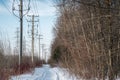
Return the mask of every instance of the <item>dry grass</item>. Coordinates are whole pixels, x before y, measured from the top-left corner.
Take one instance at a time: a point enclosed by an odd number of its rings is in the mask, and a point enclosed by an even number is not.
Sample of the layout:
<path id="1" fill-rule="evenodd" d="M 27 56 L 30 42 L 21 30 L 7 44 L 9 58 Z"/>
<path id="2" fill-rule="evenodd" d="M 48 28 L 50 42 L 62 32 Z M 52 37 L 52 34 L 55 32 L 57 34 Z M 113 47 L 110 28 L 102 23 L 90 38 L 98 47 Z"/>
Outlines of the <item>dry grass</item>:
<path id="1" fill-rule="evenodd" d="M 12 75 L 17 75 L 25 73 L 29 73 L 36 67 L 41 67 L 42 66 L 42 62 L 44 61 L 38 60 L 37 61 L 37 57 L 34 63 L 31 62 L 31 58 L 28 56 L 24 56 L 23 59 L 24 62 L 19 66 L 18 61 L 17 63 L 18 59 L 18 56 L 9 56 L 9 58 L 10 58 L 8 63 L 10 64 L 3 63 L 1 64 L 6 64 L 0 68 L 0 80 L 8 80 L 8 78 Z M 4 61 L 4 60 L 5 59 L 1 60 Z M 12 58 L 14 59 L 11 59 Z"/>
<path id="2" fill-rule="evenodd" d="M 29 56 L 23 56 L 22 58 L 23 60 L 20 66 L 19 66 L 18 62 L 19 64 L 19 56 L 18 55 L 9 55 L 8 54 L 8 53 L 7 54 L 7 56 L 6 54 L 5 56 L 6 52 L 7 52 L 9 52 L 9 54 L 10 54 L 10 48 L 10 47 L 6 42 L 2 40 L 1 41 L 2 37 L 0 40 L 0 80 L 8 80 L 10 76 L 15 75 L 17 75 L 25 73 L 32 72 L 30 71 L 34 69 L 33 68 L 37 67 L 41 67 L 43 62 L 45 62 L 37 59 L 39 58 L 35 57 L 34 58 L 34 63 L 31 62 L 31 57 Z M 7 47 L 9 46 L 9 48 Z"/>

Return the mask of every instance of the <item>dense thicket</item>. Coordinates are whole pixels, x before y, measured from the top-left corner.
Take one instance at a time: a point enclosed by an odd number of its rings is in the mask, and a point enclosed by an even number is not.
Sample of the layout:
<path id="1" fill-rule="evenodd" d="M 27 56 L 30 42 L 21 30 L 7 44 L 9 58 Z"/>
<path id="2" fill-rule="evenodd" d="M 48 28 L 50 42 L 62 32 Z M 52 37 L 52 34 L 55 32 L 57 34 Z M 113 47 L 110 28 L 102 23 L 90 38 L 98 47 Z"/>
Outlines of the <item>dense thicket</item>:
<path id="1" fill-rule="evenodd" d="M 88 79 L 92 78 L 96 78 L 104 80 L 107 76 L 110 80 L 114 80 L 119 76 L 120 72 L 120 0 L 57 0 L 57 4 L 59 8 L 57 8 L 60 14 L 57 20 L 54 30 L 55 37 L 54 41 L 52 45 L 52 59 L 60 63 L 63 67 L 67 67 L 73 73 L 84 78 L 88 78 Z"/>
<path id="2" fill-rule="evenodd" d="M 15 53 L 16 54 L 12 55 L 13 53 L 11 51 L 10 41 L 6 38 L 5 37 L 4 35 L 3 37 L 0 31 L 0 80 L 9 80 L 9 79 L 11 76 L 21 74 L 26 72 L 30 72 L 34 67 L 38 67 L 42 66 L 43 63 L 45 63 L 45 61 L 37 59 L 39 58 L 35 56 L 34 57 L 34 63 L 32 63 L 31 58 L 32 57 L 24 55 L 22 58 L 23 62 L 22 62 L 20 66 L 19 64 L 19 55 Z"/>
<path id="3" fill-rule="evenodd" d="M 32 63 L 31 58 L 30 56 L 24 56 L 22 57 L 23 61 L 21 64 L 20 69 L 19 66 L 19 58 L 18 60 L 19 56 L 20 55 L 5 55 L 5 53 L 3 53 L 7 50 L 2 46 L 6 46 L 4 45 L 6 44 L 2 45 L 2 43 L 1 45 L 2 41 L 0 41 L 0 80 L 9 80 L 10 77 L 14 75 L 22 74 L 26 72 L 30 72 L 34 67 L 38 67 L 42 66 L 43 61 L 45 64 L 45 61 L 40 60 L 36 57 L 33 58 L 35 58 L 34 63 Z"/>

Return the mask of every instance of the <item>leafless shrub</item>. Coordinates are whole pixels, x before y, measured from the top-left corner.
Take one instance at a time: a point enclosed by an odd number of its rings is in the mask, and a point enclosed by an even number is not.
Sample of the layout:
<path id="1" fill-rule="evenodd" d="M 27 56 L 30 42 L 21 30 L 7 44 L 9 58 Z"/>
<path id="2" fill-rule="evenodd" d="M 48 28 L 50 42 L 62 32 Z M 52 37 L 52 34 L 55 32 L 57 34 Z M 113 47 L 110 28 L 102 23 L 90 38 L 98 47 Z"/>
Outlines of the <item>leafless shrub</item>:
<path id="1" fill-rule="evenodd" d="M 21 67 L 19 64 L 19 55 L 13 55 L 11 54 L 11 50 L 10 41 L 6 39 L 5 40 L 3 36 L 2 38 L 2 34 L 0 34 L 0 80 L 8 80 L 10 76 L 15 75 L 21 74 L 26 72 L 30 72 L 33 68 L 42 66 L 43 61 L 45 64 L 45 61 L 39 60 L 35 55 L 34 59 L 35 59 L 33 64 L 31 61 L 31 57 L 29 56 L 25 56 L 25 55 L 22 57 L 23 61 L 21 64 Z"/>
<path id="2" fill-rule="evenodd" d="M 120 2 L 119 0 L 113 1 L 115 0 L 57 0 L 57 3 L 59 8 L 57 8 L 60 13 L 60 15 L 57 20 L 55 31 L 56 36 L 52 45 L 52 58 L 58 62 L 64 67 L 69 68 L 70 71 L 75 74 L 83 77 L 84 78 L 89 78 L 87 79 L 93 78 L 91 79 L 96 78 L 100 79 L 105 80 L 106 77 L 109 77 L 109 80 L 115 80 L 116 76 L 118 76 L 120 71 L 119 66 L 120 56 L 119 58 L 120 46 L 120 37 L 119 39 L 120 30 L 119 25 L 120 25 L 119 21 L 120 13 Z"/>

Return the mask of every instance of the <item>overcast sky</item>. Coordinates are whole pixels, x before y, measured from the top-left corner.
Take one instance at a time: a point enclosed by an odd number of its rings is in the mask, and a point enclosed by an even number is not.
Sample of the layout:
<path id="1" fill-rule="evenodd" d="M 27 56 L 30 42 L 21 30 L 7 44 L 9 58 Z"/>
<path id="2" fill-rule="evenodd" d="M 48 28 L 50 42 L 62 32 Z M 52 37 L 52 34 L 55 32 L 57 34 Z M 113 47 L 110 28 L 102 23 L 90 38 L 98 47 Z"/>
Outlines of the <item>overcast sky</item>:
<path id="1" fill-rule="evenodd" d="M 53 39 L 53 35 L 52 30 L 54 26 L 56 19 L 56 8 L 54 7 L 55 3 L 51 0 L 31 0 L 30 5 L 30 10 L 28 14 L 34 14 L 39 15 L 39 27 L 38 32 L 42 35 L 43 35 L 42 45 L 43 44 L 45 44 L 47 49 L 51 48 L 50 47 L 50 45 Z M 16 37 L 15 31 L 16 33 L 16 28 L 20 26 L 19 23 L 20 25 L 19 21 L 19 17 L 18 19 L 17 17 L 13 15 L 12 10 L 12 8 L 13 0 L 0 0 L 0 31 L 1 31 L 7 35 L 8 35 L 12 45 L 11 44 L 12 48 L 15 47 L 15 42 L 16 40 L 15 35 Z M 31 47 L 31 40 L 28 36 L 27 34 L 28 28 L 28 21 L 27 23 L 26 19 L 31 19 L 26 17 L 28 16 L 25 16 L 24 19 L 24 35 L 26 38 L 28 47 L 31 48 L 30 45 Z M 16 1 L 14 5 L 15 9 L 18 10 L 18 6 L 19 0 L 14 0 Z M 36 49 L 35 47 L 37 53 L 38 50 L 38 41 L 35 41 Z M 25 10 L 27 7 L 28 2 L 25 2 L 27 3 L 23 6 Z M 15 11 L 15 13 L 18 17 L 18 11 Z M 30 22 L 29 25 L 31 25 Z M 38 19 L 37 17 L 36 20 Z M 25 0 L 27 1 L 29 0 Z M 25 14 L 25 11 L 24 12 Z"/>

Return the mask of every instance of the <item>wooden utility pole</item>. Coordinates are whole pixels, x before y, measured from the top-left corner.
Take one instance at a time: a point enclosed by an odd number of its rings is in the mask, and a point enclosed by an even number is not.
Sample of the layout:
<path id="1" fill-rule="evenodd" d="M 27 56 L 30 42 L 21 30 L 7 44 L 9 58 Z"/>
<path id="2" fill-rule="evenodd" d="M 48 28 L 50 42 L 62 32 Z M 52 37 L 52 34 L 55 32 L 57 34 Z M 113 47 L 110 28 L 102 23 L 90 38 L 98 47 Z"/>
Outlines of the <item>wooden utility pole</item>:
<path id="1" fill-rule="evenodd" d="M 34 46 L 35 36 L 39 35 L 38 34 L 38 30 L 36 34 L 35 29 L 35 24 L 33 23 L 38 22 L 40 21 L 38 19 L 36 22 L 34 18 L 39 16 L 32 15 L 28 15 L 28 17 L 32 17 L 32 20 L 27 22 L 31 22 L 32 24 L 32 28 L 30 33 L 32 34 L 30 36 L 32 37 L 32 41 L 31 46 L 32 46 L 31 49 L 32 54 L 31 55 L 31 59 L 33 63 L 34 61 Z M 38 27 L 38 26 L 37 25 L 37 27 Z"/>
<path id="2" fill-rule="evenodd" d="M 24 35 L 23 44 L 23 57 L 26 53 L 26 39 Z"/>
<path id="3" fill-rule="evenodd" d="M 45 54 L 45 61 L 47 64 L 47 49 L 43 49 L 45 50 L 44 56 Z"/>
<path id="4" fill-rule="evenodd" d="M 42 44 L 42 53 L 41 57 L 43 60 L 44 48 L 45 44 Z"/>
<path id="5" fill-rule="evenodd" d="M 23 36 L 23 0 L 20 0 L 20 4 L 19 9 L 20 7 L 19 11 L 20 9 L 19 13 L 20 17 L 20 51 L 19 62 L 19 66 L 21 64 L 22 58 L 22 48 Z"/>
<path id="6" fill-rule="evenodd" d="M 43 60 L 43 55 L 45 52 L 44 53 L 45 44 L 42 44 L 42 50 L 41 59 Z M 43 65 L 43 61 L 42 62 Z"/>
<path id="7" fill-rule="evenodd" d="M 38 38 L 39 42 L 39 48 L 38 59 L 40 60 L 41 48 L 40 49 L 41 42 L 39 41 L 43 38 L 40 37 L 43 36 L 39 34 Z"/>
<path id="8" fill-rule="evenodd" d="M 30 0 L 29 0 L 28 7 L 25 11 L 27 12 L 23 14 L 23 10 L 24 12 L 23 7 L 23 0 L 18 0 L 20 1 L 19 5 L 18 3 L 19 9 L 16 9 L 15 4 L 15 0 L 13 0 L 12 11 L 15 16 L 19 18 L 20 22 L 20 48 L 19 61 L 19 66 L 22 62 L 22 55 L 23 47 L 22 49 L 23 45 L 22 42 L 23 44 L 23 16 L 29 12 L 30 8 Z M 16 15 L 15 10 L 18 11 L 19 11 L 19 15 Z"/>
<path id="9" fill-rule="evenodd" d="M 15 39 L 16 37 L 16 44 L 15 49 L 15 53 L 19 53 L 19 42 L 20 44 L 19 39 L 20 39 L 19 36 L 20 32 L 18 26 L 15 33 L 16 34 Z"/>
<path id="10" fill-rule="evenodd" d="M 34 15 L 32 15 L 32 62 L 34 62 Z"/>

